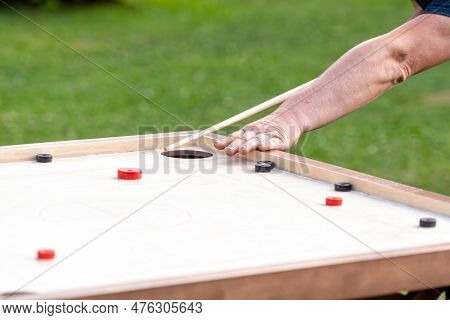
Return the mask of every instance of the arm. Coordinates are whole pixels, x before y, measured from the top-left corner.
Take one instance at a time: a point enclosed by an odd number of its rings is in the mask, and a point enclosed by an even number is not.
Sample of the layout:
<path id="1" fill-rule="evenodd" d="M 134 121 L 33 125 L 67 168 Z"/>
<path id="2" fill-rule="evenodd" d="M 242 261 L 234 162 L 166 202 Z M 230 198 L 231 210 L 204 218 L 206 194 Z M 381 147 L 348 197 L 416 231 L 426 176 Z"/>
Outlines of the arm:
<path id="1" fill-rule="evenodd" d="M 319 128 L 359 108 L 413 75 L 450 59 L 450 18 L 444 16 L 431 14 L 423 14 L 416 17 L 389 33 L 367 41 L 355 47 L 345 54 L 320 76 L 314 83 L 283 103 L 276 111 L 264 118 L 248 125 L 226 138 L 216 141 L 215 146 L 220 150 L 225 149 L 228 155 L 233 155 L 238 152 L 245 153 L 257 149 L 261 151 L 286 149 L 296 143 L 302 133 Z"/>
<path id="2" fill-rule="evenodd" d="M 422 7 L 418 4 L 416 0 L 413 0 L 411 1 L 414 8 L 414 12 L 411 18 L 409 19 L 412 19 L 416 17 L 422 13 L 423 12 Z"/>

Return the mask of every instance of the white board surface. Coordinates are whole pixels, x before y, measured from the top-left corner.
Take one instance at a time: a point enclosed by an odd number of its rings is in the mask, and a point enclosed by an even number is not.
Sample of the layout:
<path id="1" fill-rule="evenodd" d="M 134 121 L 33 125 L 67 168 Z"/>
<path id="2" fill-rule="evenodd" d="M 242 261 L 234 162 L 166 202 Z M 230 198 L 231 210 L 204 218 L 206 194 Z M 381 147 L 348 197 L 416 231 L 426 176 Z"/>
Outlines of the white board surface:
<path id="1" fill-rule="evenodd" d="M 0 223 L 0 293 L 18 290 L 37 293 L 47 293 L 147 281 L 154 281 L 227 272 L 237 274 L 251 269 L 285 265 L 360 254 L 418 247 L 450 242 L 450 218 L 355 192 L 345 193 L 333 191 L 333 185 L 276 170 L 262 175 L 253 172 L 253 164 L 220 155 L 201 160 L 169 159 L 154 151 L 145 153 L 145 167 L 155 172 L 143 174 L 143 179 L 136 181 L 124 181 L 116 179 L 116 170 L 121 167 L 140 167 L 140 157 L 138 152 L 60 159 L 48 164 L 25 162 L 0 165 L 0 190 L 1 200 Z M 52 261 L 37 261 L 35 255 L 38 248 L 54 248 L 58 256 Z M 425 229 L 418 227 L 420 217 L 434 217 L 438 220 L 436 228 Z M 345 200 L 342 207 L 324 206 L 325 196 L 341 196 Z"/>

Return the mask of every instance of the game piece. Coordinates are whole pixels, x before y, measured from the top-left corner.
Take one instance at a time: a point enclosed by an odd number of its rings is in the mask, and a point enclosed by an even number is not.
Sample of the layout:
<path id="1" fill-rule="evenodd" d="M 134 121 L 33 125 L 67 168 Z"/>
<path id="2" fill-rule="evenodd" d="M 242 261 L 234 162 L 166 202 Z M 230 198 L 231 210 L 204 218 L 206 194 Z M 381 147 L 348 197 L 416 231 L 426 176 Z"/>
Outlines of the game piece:
<path id="1" fill-rule="evenodd" d="M 435 218 L 431 218 L 425 217 L 427 218 L 421 218 L 420 221 L 420 227 L 429 228 L 431 228 L 436 226 L 436 220 Z"/>
<path id="2" fill-rule="evenodd" d="M 329 206 L 338 206 L 342 205 L 342 198 L 338 197 L 326 197 L 326 205 Z"/>
<path id="3" fill-rule="evenodd" d="M 37 251 L 37 259 L 40 260 L 49 260 L 54 259 L 55 255 L 55 251 L 52 249 L 41 249 Z"/>
<path id="4" fill-rule="evenodd" d="M 334 184 L 334 187 L 335 191 L 346 192 L 348 192 L 352 190 L 352 184 L 347 182 L 338 182 Z"/>
<path id="5" fill-rule="evenodd" d="M 275 163 L 273 161 L 263 160 L 264 161 L 259 161 L 256 163 L 265 163 L 270 165 L 272 169 L 275 168 Z"/>
<path id="6" fill-rule="evenodd" d="M 255 165 L 255 172 L 269 172 L 273 169 L 275 165 L 273 162 L 269 161 L 258 161 Z"/>
<path id="7" fill-rule="evenodd" d="M 142 170 L 138 168 L 119 168 L 117 173 L 118 179 L 127 180 L 137 180 L 141 179 L 142 175 Z"/>
<path id="8" fill-rule="evenodd" d="M 51 163 L 53 158 L 51 154 L 37 154 L 36 157 L 36 161 L 40 163 Z"/>

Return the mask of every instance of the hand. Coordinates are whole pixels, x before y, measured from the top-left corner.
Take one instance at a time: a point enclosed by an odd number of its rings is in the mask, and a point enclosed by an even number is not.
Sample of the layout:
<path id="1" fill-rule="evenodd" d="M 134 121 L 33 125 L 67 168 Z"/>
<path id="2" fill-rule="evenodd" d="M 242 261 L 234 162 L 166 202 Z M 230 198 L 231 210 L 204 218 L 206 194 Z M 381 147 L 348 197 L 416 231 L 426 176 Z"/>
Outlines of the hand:
<path id="1" fill-rule="evenodd" d="M 245 154 L 254 150 L 264 151 L 275 150 L 283 150 L 287 149 L 296 143 L 300 137 L 302 130 L 287 114 L 277 117 L 274 113 L 260 120 L 256 121 L 233 133 L 229 136 L 215 141 L 214 145 L 217 149 L 224 150 L 227 155 L 232 156 L 238 153 Z"/>

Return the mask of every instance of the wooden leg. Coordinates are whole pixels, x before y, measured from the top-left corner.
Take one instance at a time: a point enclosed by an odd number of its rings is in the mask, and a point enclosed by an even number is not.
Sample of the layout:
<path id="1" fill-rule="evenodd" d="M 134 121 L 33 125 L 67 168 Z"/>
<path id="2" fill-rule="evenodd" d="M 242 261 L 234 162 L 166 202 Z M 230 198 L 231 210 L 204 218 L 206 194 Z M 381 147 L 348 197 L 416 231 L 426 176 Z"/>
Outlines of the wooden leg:
<path id="1" fill-rule="evenodd" d="M 409 292 L 407 296 L 407 299 L 412 300 L 434 300 L 438 299 L 441 295 L 443 290 L 437 289 L 438 293 L 434 290 L 427 290 L 419 291 Z"/>
<path id="2" fill-rule="evenodd" d="M 444 292 L 446 300 L 450 299 L 450 287 L 445 288 L 441 288 L 434 290 L 429 290 L 413 291 L 382 296 L 372 298 L 374 299 L 379 300 L 435 300 L 439 298 Z"/>
<path id="3" fill-rule="evenodd" d="M 445 298 L 446 300 L 450 300 L 450 286 L 443 289 L 443 290 L 445 294 Z"/>
<path id="4" fill-rule="evenodd" d="M 369 298 L 372 300 L 404 300 L 408 299 L 407 297 L 407 293 L 403 294 L 404 293 L 396 293 L 394 294 L 387 295 L 381 296 L 376 296 L 378 297 Z"/>

